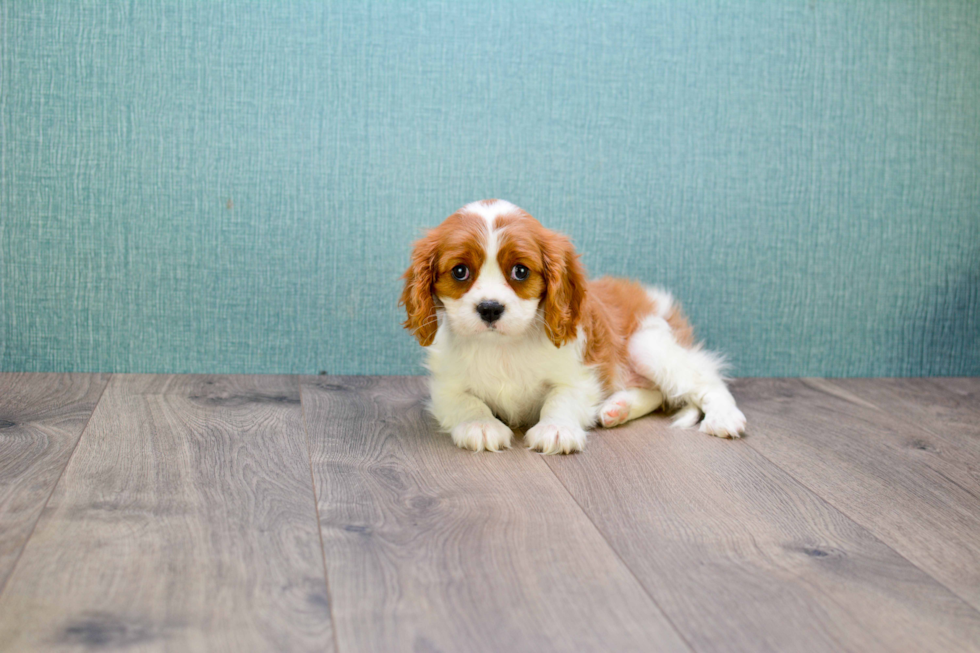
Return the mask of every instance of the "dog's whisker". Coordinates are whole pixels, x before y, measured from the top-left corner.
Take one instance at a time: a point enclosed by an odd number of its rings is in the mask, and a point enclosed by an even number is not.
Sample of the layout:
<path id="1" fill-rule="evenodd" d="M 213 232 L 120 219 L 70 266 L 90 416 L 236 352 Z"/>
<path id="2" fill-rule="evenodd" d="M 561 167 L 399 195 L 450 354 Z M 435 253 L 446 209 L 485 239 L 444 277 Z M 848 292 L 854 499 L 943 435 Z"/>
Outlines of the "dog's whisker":
<path id="1" fill-rule="evenodd" d="M 539 315 L 535 315 L 535 321 L 541 323 L 545 328 L 553 339 L 555 336 L 554 332 L 546 320 Z"/>
<path id="2" fill-rule="evenodd" d="M 430 325 L 434 322 L 438 322 L 438 315 L 434 315 L 427 318 L 416 327 L 409 330 L 413 335 L 423 328 Z"/>

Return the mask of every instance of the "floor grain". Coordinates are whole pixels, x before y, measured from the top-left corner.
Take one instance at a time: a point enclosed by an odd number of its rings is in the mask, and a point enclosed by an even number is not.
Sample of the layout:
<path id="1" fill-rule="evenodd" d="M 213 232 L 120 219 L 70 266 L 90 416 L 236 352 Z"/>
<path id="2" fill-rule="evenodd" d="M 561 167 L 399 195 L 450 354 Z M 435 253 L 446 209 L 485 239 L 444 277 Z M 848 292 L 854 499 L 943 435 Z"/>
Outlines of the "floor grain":
<path id="1" fill-rule="evenodd" d="M 475 454 L 457 449 L 445 435 L 435 433 L 434 422 L 424 413 L 425 385 L 417 378 L 313 378 L 304 379 L 303 391 L 339 647 L 343 651 L 684 651 L 688 649 L 648 596 L 537 455 L 523 449 L 494 454 Z"/>
<path id="2" fill-rule="evenodd" d="M 844 389 L 896 417 L 913 420 L 919 426 L 972 454 L 971 458 L 980 456 L 980 379 L 962 378 L 892 378 L 872 379 L 863 378 L 859 379 L 835 379 L 825 382 Z"/>
<path id="3" fill-rule="evenodd" d="M 886 379 L 837 379 L 821 382 L 825 388 L 829 385 L 840 388 L 878 408 L 885 416 L 886 425 L 900 424 L 910 434 L 906 439 L 893 438 L 891 443 L 901 450 L 910 448 L 918 452 L 912 460 L 924 464 L 976 497 L 980 504 L 980 401 L 966 389 L 965 397 L 958 389 L 964 380 L 890 378 Z"/>
<path id="4" fill-rule="evenodd" d="M 734 442 L 670 428 L 660 414 L 593 435 L 585 453 L 546 458 L 520 447 L 496 455 L 456 449 L 425 412 L 425 381 L 402 377 L 0 375 L 0 575 L 0 652 L 41 650 L 424 651 L 979 651 L 980 636 L 980 379 L 739 379 L 733 389 L 750 422 L 747 438 Z"/>
<path id="5" fill-rule="evenodd" d="M 736 385 L 736 394 L 746 411 L 753 415 L 751 436 L 747 443 L 801 482 L 972 605 L 980 610 L 980 487 L 977 482 L 975 449 L 963 434 L 937 434 L 934 423 L 927 430 L 894 398 L 885 393 L 854 392 L 855 385 L 820 379 L 742 379 Z"/>
<path id="6" fill-rule="evenodd" d="M 92 374 L 24 374 L 0 373 L 0 587 L 1 591 L 42 511 L 108 381 L 108 375 Z"/>
<path id="7" fill-rule="evenodd" d="M 746 412 L 752 429 L 746 441 L 720 440 L 692 430 L 673 430 L 665 417 L 653 415 L 620 428 L 595 433 L 584 455 L 547 459 L 549 465 L 683 635 L 699 651 L 968 651 L 980 640 L 980 615 L 963 601 L 747 446 L 758 430 L 758 413 L 749 406 Z"/>
<path id="8" fill-rule="evenodd" d="M 933 377 L 922 381 L 939 386 L 958 402 L 957 406 L 969 411 L 975 415 L 980 415 L 980 377 Z"/>
<path id="9" fill-rule="evenodd" d="M 289 377 L 158 377 L 114 375 L 0 599 L 0 648 L 9 651 L 115 649 L 194 651 L 256 651 L 331 650 L 333 642 L 297 379 Z"/>

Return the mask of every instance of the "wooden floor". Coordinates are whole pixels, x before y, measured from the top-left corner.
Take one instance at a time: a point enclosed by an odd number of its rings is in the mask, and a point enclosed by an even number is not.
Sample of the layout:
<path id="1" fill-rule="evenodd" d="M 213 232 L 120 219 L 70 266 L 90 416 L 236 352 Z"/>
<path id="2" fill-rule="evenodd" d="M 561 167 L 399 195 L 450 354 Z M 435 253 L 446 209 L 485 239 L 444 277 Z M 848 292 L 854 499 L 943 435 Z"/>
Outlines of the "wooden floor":
<path id="1" fill-rule="evenodd" d="M 424 412 L 424 384 L 419 378 L 0 374 L 0 651 L 63 650 L 283 651 L 980 651 L 980 379 L 854 380 L 744 379 L 732 388 L 749 421 L 748 437 L 734 442 L 670 428 L 659 413 L 614 430 L 596 432 L 583 454 L 547 458 L 520 448 L 497 454 L 458 451 Z"/>

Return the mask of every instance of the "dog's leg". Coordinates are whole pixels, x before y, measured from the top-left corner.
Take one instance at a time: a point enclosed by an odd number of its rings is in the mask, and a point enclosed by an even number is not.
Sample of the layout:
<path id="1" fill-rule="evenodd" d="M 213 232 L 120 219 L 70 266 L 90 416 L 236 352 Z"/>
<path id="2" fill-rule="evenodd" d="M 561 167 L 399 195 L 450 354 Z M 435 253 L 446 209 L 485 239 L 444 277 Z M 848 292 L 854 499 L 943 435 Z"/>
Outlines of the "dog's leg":
<path id="1" fill-rule="evenodd" d="M 510 448 L 513 434 L 509 427 L 494 417 L 490 408 L 481 400 L 465 391 L 459 391 L 457 385 L 452 383 L 440 383 L 433 378 L 430 384 L 431 400 L 431 411 L 443 429 L 450 433 L 453 441 L 458 447 L 475 451 L 497 451 Z"/>
<path id="2" fill-rule="evenodd" d="M 595 424 L 598 401 L 601 395 L 601 389 L 595 379 L 588 379 L 577 385 L 554 386 L 547 396 L 541 410 L 539 422 L 525 433 L 525 443 L 528 448 L 547 454 L 570 453 L 583 450 L 587 437 L 586 430 Z"/>
<path id="3" fill-rule="evenodd" d="M 722 361 L 719 357 L 698 347 L 684 347 L 677 342 L 666 319 L 650 315 L 644 322 L 643 327 L 632 336 L 629 342 L 629 351 L 633 364 L 639 373 L 652 381 L 660 388 L 668 402 L 686 405 L 674 425 L 683 427 L 694 426 L 700 416 L 699 410 L 705 414 L 699 430 L 720 437 L 737 438 L 744 432 L 746 421 L 725 384 L 721 372 Z"/>
<path id="4" fill-rule="evenodd" d="M 663 395 L 660 391 L 634 387 L 614 393 L 603 405 L 599 412 L 599 420 L 603 427 L 610 428 L 641 417 L 654 411 L 663 404 Z"/>

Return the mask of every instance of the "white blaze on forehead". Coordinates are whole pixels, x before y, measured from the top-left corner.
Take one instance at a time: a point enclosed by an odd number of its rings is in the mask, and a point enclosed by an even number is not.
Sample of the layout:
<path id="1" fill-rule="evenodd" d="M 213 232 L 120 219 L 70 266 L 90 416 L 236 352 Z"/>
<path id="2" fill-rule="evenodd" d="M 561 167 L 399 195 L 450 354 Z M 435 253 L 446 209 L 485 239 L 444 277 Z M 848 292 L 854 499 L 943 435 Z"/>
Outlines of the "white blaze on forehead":
<path id="1" fill-rule="evenodd" d="M 476 214 L 485 220 L 487 227 L 487 239 L 484 245 L 485 255 L 485 261 L 480 271 L 475 287 L 478 291 L 493 283 L 501 283 L 506 285 L 506 280 L 497 261 L 497 256 L 499 247 L 498 236 L 499 230 L 494 229 L 494 222 L 498 216 L 521 211 L 518 206 L 504 200 L 473 202 L 463 207 L 464 211 Z"/>
<path id="2" fill-rule="evenodd" d="M 493 284 L 504 284 L 506 287 L 506 281 L 502 273 L 497 260 L 499 246 L 498 239 L 498 231 L 488 227 L 487 237 L 484 244 L 485 258 L 484 262 L 481 268 L 474 288 L 483 289 Z M 507 290 L 511 290 L 508 285 Z"/>
<path id="3" fill-rule="evenodd" d="M 463 210 L 477 214 L 485 219 L 488 229 L 492 231 L 494 221 L 499 215 L 522 211 L 519 207 L 505 200 L 493 200 L 489 202 L 485 201 L 473 202 L 463 207 Z"/>

